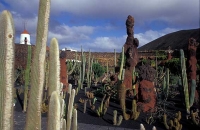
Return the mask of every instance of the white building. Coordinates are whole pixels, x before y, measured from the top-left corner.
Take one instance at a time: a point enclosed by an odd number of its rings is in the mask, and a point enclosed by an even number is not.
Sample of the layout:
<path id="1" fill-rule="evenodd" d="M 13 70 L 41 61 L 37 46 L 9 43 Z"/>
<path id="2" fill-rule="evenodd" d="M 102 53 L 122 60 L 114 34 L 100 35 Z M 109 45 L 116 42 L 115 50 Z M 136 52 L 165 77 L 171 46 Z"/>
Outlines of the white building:
<path id="1" fill-rule="evenodd" d="M 31 45 L 30 40 L 30 35 L 26 29 L 21 33 L 20 38 L 20 44 L 24 44 Z"/>

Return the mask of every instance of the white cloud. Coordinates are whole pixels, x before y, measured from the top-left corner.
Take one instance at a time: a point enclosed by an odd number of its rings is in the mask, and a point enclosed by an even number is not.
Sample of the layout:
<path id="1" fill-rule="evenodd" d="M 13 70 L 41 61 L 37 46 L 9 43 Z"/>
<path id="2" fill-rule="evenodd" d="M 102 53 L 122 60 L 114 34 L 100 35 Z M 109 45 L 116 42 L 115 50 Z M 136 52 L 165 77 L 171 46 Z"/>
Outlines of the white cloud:
<path id="1" fill-rule="evenodd" d="M 154 30 L 149 30 L 143 33 L 139 33 L 134 35 L 134 37 L 138 38 L 139 40 L 139 47 L 140 47 L 156 39 L 169 33 L 171 33 L 179 30 L 171 28 L 164 28 L 166 29 L 156 31 Z"/>
<path id="2" fill-rule="evenodd" d="M 88 43 L 77 44 L 80 46 L 82 45 L 87 52 L 90 48 L 91 51 L 102 52 L 111 52 L 115 49 L 117 50 L 115 51 L 121 52 L 122 47 L 125 43 L 126 41 L 127 35 L 123 35 L 125 36 L 117 37 L 98 37 L 96 38 L 92 41 Z M 143 33 L 140 33 L 134 34 L 134 37 L 138 39 L 139 41 L 139 47 L 140 47 L 160 37 L 173 32 L 178 31 L 177 29 L 171 28 L 164 28 L 166 29 L 156 31 L 154 30 L 149 30 Z M 80 50 L 79 48 L 75 50 Z"/>

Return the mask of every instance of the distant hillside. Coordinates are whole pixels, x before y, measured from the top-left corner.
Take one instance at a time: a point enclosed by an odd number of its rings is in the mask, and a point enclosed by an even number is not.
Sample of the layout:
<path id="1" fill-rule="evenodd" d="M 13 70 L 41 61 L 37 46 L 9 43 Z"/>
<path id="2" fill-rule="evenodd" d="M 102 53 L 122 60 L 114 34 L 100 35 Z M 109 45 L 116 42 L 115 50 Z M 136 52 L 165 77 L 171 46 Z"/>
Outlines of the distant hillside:
<path id="1" fill-rule="evenodd" d="M 155 40 L 150 42 L 143 46 L 138 49 L 139 51 L 152 50 L 164 50 L 168 49 L 169 45 L 170 46 L 172 50 L 173 48 L 173 50 L 178 49 L 178 50 L 182 48 L 183 50 L 187 49 L 188 39 L 192 37 L 196 39 L 198 43 L 199 42 L 200 44 L 200 27 L 199 29 L 183 30 L 171 33 L 163 36 Z M 198 51 L 200 47 L 199 45 L 198 49 Z"/>

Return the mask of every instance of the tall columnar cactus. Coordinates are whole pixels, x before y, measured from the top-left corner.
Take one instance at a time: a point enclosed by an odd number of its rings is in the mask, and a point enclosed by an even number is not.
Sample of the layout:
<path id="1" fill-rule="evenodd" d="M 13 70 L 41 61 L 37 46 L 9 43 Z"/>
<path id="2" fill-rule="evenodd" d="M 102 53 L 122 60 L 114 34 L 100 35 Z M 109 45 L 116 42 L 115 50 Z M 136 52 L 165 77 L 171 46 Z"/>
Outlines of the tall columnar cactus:
<path id="1" fill-rule="evenodd" d="M 123 80 L 122 77 L 122 73 L 124 62 L 124 47 L 122 47 L 122 54 L 121 52 L 122 55 L 120 68 L 120 72 L 118 76 L 118 80 L 120 81 Z"/>
<path id="2" fill-rule="evenodd" d="M 29 87 L 28 89 L 30 82 L 29 83 L 30 79 L 30 74 L 31 60 L 31 55 L 32 51 L 31 50 L 31 46 L 27 46 L 28 48 L 27 62 L 26 66 L 25 75 L 25 79 L 24 94 L 24 98 L 23 111 L 26 112 L 27 107 L 28 95 L 28 91 Z"/>
<path id="3" fill-rule="evenodd" d="M 186 66 L 185 61 L 184 52 L 181 48 L 180 52 L 180 56 L 181 66 L 181 74 L 182 84 L 184 92 L 185 104 L 187 113 L 190 113 L 189 97 L 188 86 L 187 76 L 186 71 Z"/>
<path id="4" fill-rule="evenodd" d="M 72 118 L 72 114 L 74 101 L 75 93 L 75 89 L 72 89 L 69 101 L 68 109 L 67 114 L 67 130 L 70 130 L 71 126 Z"/>
<path id="5" fill-rule="evenodd" d="M 85 76 L 85 70 L 86 62 L 86 58 L 83 52 L 82 47 L 81 48 L 81 89 L 83 89 L 83 85 Z"/>
<path id="6" fill-rule="evenodd" d="M 26 121 L 25 130 L 41 130 L 41 112 L 42 96 L 44 84 L 44 71 L 46 51 L 46 46 L 48 30 L 49 19 L 50 9 L 50 0 L 40 0 L 39 5 L 38 19 L 37 30 L 36 46 L 35 49 L 33 60 L 31 68 L 31 84 L 30 95 L 28 105 Z"/>
<path id="7" fill-rule="evenodd" d="M 114 48 L 114 65 L 116 68 L 116 50 Z"/>
<path id="8" fill-rule="evenodd" d="M 91 60 L 90 62 L 91 58 L 91 53 L 89 49 L 88 63 L 87 76 L 87 87 L 89 88 L 91 84 L 90 82 L 91 70 L 90 72 L 91 68 L 90 70 L 91 64 Z"/>
<path id="9" fill-rule="evenodd" d="M 165 93 L 167 94 L 165 94 L 167 99 L 169 91 L 169 68 L 167 68 L 166 71 L 166 88 Z"/>
<path id="10" fill-rule="evenodd" d="M 58 91 L 53 91 L 50 97 L 49 106 L 48 121 L 47 130 L 60 130 L 61 126 L 61 108 L 59 96 L 57 92 Z"/>
<path id="11" fill-rule="evenodd" d="M 14 35 L 15 30 L 14 29 L 14 25 L 11 13 L 5 9 L 0 16 L 0 129 L 3 130 L 12 130 L 13 128 L 13 96 L 14 78 L 14 39 L 15 33 Z"/>
<path id="12" fill-rule="evenodd" d="M 162 91 L 163 89 L 163 94 L 166 100 L 168 98 L 169 88 L 169 70 L 167 67 L 165 75 L 163 78 L 163 85 L 162 83 L 163 88 Z"/>
<path id="13" fill-rule="evenodd" d="M 72 126 L 72 130 L 77 130 L 78 126 L 77 128 L 77 110 L 75 108 L 73 111 L 73 119 Z"/>
<path id="14" fill-rule="evenodd" d="M 50 98 L 50 96 L 53 91 L 57 91 L 59 94 L 60 90 L 60 68 L 59 53 L 59 47 L 58 42 L 56 38 L 53 38 L 51 41 L 50 48 L 49 52 L 50 52 L 49 68 L 49 78 L 48 85 L 49 83 L 48 88 L 48 95 Z"/>

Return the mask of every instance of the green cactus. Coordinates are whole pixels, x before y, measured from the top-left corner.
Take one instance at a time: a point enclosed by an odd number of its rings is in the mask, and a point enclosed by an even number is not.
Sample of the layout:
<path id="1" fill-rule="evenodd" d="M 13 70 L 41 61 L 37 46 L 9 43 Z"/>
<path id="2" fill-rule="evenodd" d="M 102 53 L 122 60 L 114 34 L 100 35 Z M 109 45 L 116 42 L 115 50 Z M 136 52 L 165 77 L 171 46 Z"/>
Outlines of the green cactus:
<path id="1" fill-rule="evenodd" d="M 195 97 L 196 85 L 196 81 L 197 80 L 193 79 L 191 81 L 191 86 L 190 90 L 191 88 L 190 93 L 190 102 L 189 100 L 190 104 L 190 107 L 193 105 Z"/>
<path id="2" fill-rule="evenodd" d="M 46 47 L 48 28 L 49 19 L 50 9 L 50 0 L 40 0 L 39 7 L 38 17 L 37 32 L 36 45 L 33 60 L 31 68 L 31 84 L 30 95 L 28 105 L 26 120 L 25 130 L 37 130 L 35 129 L 41 130 L 41 112 L 42 96 L 44 84 L 44 71 L 46 51 Z"/>
<path id="3" fill-rule="evenodd" d="M 122 73 L 124 62 L 124 47 L 122 47 L 122 54 L 121 52 L 122 55 L 120 68 L 120 72 L 118 76 L 118 80 L 121 81 L 122 79 Z"/>
<path id="4" fill-rule="evenodd" d="M 71 69 L 67 74 L 67 75 L 71 75 L 75 69 L 77 64 L 77 52 L 75 56 L 75 61 Z"/>
<path id="5" fill-rule="evenodd" d="M 183 90 L 184 90 L 185 104 L 187 113 L 190 113 L 189 97 L 188 87 L 188 83 L 186 71 L 186 66 L 185 61 L 184 52 L 181 48 L 180 53 L 180 57 L 181 61 L 180 59 L 181 63 L 181 75 Z"/>
<path id="6" fill-rule="evenodd" d="M 81 89 L 83 89 L 83 84 L 85 76 L 85 70 L 86 62 L 86 58 L 83 52 L 82 47 L 81 45 Z"/>
<path id="7" fill-rule="evenodd" d="M 91 53 L 89 49 L 88 59 L 88 63 L 87 74 L 87 86 L 89 89 L 90 85 L 89 81 L 90 77 L 90 73 L 91 61 L 90 63 L 91 57 Z"/>
<path id="8" fill-rule="evenodd" d="M 114 48 L 114 65 L 116 68 L 116 50 Z"/>
<path id="9" fill-rule="evenodd" d="M 48 88 L 48 97 L 50 97 L 50 96 L 53 91 L 57 91 L 59 94 L 60 90 L 60 67 L 59 52 L 59 47 L 58 42 L 56 38 L 54 38 L 51 40 L 50 47 L 50 51 L 49 49 L 50 54 L 49 65 L 49 76 L 48 85 L 49 83 Z"/>
<path id="10" fill-rule="evenodd" d="M 166 71 L 166 87 L 164 91 L 165 91 L 165 98 L 168 98 L 169 88 L 169 68 L 167 68 Z"/>
<path id="11" fill-rule="evenodd" d="M 61 117 L 59 116 L 61 116 L 60 112 L 61 113 L 60 109 L 61 111 L 60 102 L 59 96 L 57 92 L 58 91 L 53 91 L 50 97 L 49 106 L 48 118 L 48 122 L 47 129 L 50 130 L 60 130 L 61 124 L 61 119 L 60 121 Z"/>
<path id="12" fill-rule="evenodd" d="M 9 11 L 5 10 L 1 13 L 0 18 L 0 129 L 3 130 L 12 130 L 13 128 L 13 101 L 14 97 L 13 97 L 14 77 L 14 39 L 15 33 L 14 35 L 15 30 L 14 29 L 14 25 L 11 13 Z"/>
<path id="13" fill-rule="evenodd" d="M 27 62 L 26 66 L 25 75 L 25 79 L 24 94 L 24 98 L 23 111 L 26 112 L 27 107 L 28 95 L 28 91 L 29 87 L 28 89 L 30 82 L 29 84 L 30 78 L 30 74 L 31 60 L 31 52 L 32 54 L 31 50 L 31 46 L 27 46 L 28 48 Z"/>

